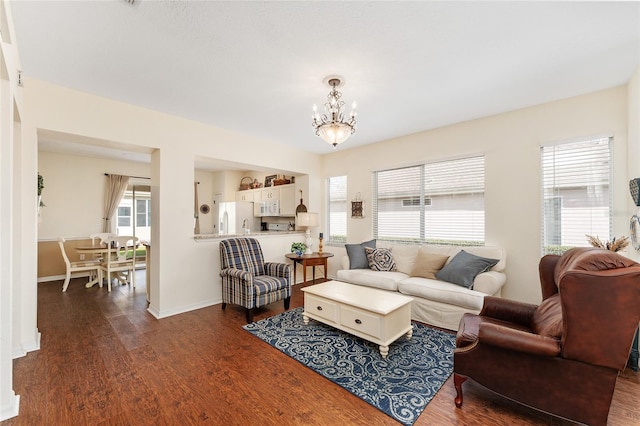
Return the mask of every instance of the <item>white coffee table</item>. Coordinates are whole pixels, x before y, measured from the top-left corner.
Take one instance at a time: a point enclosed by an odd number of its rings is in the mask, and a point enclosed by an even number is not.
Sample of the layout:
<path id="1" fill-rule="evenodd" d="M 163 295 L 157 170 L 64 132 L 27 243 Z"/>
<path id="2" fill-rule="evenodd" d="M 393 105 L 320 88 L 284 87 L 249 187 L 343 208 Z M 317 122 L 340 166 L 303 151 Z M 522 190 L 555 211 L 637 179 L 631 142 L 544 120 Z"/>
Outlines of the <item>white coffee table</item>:
<path id="1" fill-rule="evenodd" d="M 411 313 L 411 297 L 364 286 L 355 285 L 337 281 L 327 282 L 302 288 L 304 295 L 304 308 L 303 317 L 304 323 L 308 324 L 310 318 L 370 341 L 379 345 L 380 354 L 384 358 L 388 357 L 389 345 L 400 337 L 406 335 L 409 340 L 412 336 Z"/>

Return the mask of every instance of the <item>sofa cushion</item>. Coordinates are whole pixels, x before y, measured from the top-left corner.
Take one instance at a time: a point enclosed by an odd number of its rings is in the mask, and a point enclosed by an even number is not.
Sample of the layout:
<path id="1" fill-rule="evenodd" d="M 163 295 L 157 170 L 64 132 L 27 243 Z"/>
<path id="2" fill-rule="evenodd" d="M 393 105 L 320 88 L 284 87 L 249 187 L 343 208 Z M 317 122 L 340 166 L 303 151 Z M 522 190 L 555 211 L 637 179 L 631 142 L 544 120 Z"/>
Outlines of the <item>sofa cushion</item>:
<path id="1" fill-rule="evenodd" d="M 373 271 L 368 269 L 337 270 L 337 279 L 340 281 L 392 291 L 398 291 L 398 282 L 399 282 L 408 277 L 408 275 L 400 272 L 382 271 Z"/>
<path id="2" fill-rule="evenodd" d="M 349 269 L 368 269 L 369 265 L 367 257 L 365 251 L 365 247 L 369 247 L 376 248 L 376 239 L 368 241 L 358 244 L 345 244 L 345 248 L 349 259 Z"/>
<path id="3" fill-rule="evenodd" d="M 453 283 L 471 289 L 475 278 L 478 274 L 488 270 L 499 262 L 499 259 L 494 259 L 486 258 L 469 253 L 462 249 L 459 253 L 454 256 L 440 271 L 436 273 L 436 279 Z"/>
<path id="4" fill-rule="evenodd" d="M 537 334 L 545 336 L 559 338 L 562 336 L 563 326 L 563 321 L 560 294 L 558 293 L 544 300 L 533 313 L 531 328 Z"/>
<path id="5" fill-rule="evenodd" d="M 427 278 L 432 279 L 436 279 L 435 274 L 442 269 L 449 258 L 449 256 L 440 254 L 430 253 L 426 251 L 420 250 L 417 256 L 412 270 L 409 276 Z"/>
<path id="6" fill-rule="evenodd" d="M 399 244 L 397 245 L 392 245 L 388 247 L 392 248 L 393 257 L 395 261 L 396 265 L 397 271 L 402 272 L 410 276 L 415 263 L 417 255 L 420 249 L 420 246 L 413 244 L 403 245 L 405 244 Z"/>
<path id="7" fill-rule="evenodd" d="M 467 246 L 463 249 L 469 253 L 477 256 L 500 260 L 495 265 L 487 270 L 490 271 L 503 272 L 506 266 L 506 255 L 504 251 L 501 247 L 487 246 Z"/>
<path id="8" fill-rule="evenodd" d="M 377 248 L 365 247 L 365 251 L 370 269 L 376 271 L 396 271 L 396 265 L 392 253 L 391 248 Z"/>
<path id="9" fill-rule="evenodd" d="M 403 280 L 398 283 L 398 290 L 402 293 L 408 295 L 452 305 L 458 306 L 478 311 L 482 308 L 485 294 L 480 292 L 468 289 L 453 283 L 416 277 L 410 277 Z"/>

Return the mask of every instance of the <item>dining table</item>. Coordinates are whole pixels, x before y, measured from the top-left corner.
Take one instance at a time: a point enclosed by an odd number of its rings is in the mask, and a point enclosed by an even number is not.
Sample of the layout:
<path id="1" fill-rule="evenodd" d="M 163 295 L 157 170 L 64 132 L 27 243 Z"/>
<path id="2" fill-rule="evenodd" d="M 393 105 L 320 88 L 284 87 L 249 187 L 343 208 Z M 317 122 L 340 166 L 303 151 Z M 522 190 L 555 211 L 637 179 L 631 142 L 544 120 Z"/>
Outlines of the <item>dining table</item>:
<path id="1" fill-rule="evenodd" d="M 117 248 L 113 247 L 109 247 L 106 245 L 98 243 L 93 244 L 84 246 L 80 246 L 74 247 L 77 253 L 82 255 L 93 254 L 107 254 L 111 255 L 117 252 Z M 86 289 L 91 287 L 98 283 L 98 275 L 92 280 L 85 285 Z M 118 276 L 118 280 L 122 282 L 121 278 Z"/>

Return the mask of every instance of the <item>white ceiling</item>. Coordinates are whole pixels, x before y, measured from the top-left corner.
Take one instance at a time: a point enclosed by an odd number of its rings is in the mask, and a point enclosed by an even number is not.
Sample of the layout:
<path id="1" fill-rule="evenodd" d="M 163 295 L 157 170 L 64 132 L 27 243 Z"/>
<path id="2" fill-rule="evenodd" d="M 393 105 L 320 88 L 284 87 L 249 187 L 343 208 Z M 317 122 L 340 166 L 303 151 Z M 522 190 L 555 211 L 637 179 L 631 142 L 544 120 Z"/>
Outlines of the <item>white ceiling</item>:
<path id="1" fill-rule="evenodd" d="M 11 7 L 24 75 L 60 85 L 248 134 L 270 141 L 316 153 L 332 153 L 333 148 L 316 137 L 311 126 L 311 105 L 323 103 L 329 90 L 321 81 L 330 74 L 344 75 L 343 99 L 348 103 L 358 102 L 358 131 L 338 149 L 346 149 L 446 125 L 625 84 L 640 62 L 640 2 L 452 2 L 363 1 L 343 2 L 305 1 L 184 1 L 135 0 L 133 6 L 124 0 L 82 1 L 47 1 L 13 1 Z"/>

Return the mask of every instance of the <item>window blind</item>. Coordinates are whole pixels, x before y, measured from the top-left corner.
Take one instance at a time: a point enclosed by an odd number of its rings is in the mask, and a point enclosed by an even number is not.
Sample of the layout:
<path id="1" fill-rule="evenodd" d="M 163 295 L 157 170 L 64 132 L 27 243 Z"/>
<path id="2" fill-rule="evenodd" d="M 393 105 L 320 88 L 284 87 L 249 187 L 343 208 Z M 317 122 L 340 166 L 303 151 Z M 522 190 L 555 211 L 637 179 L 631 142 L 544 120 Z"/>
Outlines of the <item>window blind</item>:
<path id="1" fill-rule="evenodd" d="M 346 243 L 347 239 L 347 210 L 348 206 L 347 199 L 347 176 L 328 177 L 327 183 L 328 191 L 327 213 L 328 221 L 327 226 L 328 244 L 335 243 Z"/>
<path id="2" fill-rule="evenodd" d="M 373 172 L 373 232 L 375 238 L 383 240 L 412 243 L 421 242 L 437 244 L 479 245 L 484 243 L 484 156 L 473 157 L 430 163 L 409 167 Z"/>
<path id="3" fill-rule="evenodd" d="M 605 137 L 546 146 L 541 147 L 542 201 L 542 254 L 560 254 L 572 247 L 589 246 L 585 234 L 597 236 L 603 240 L 610 239 L 612 232 L 612 194 L 610 190 L 610 184 L 612 180 L 612 138 Z"/>

